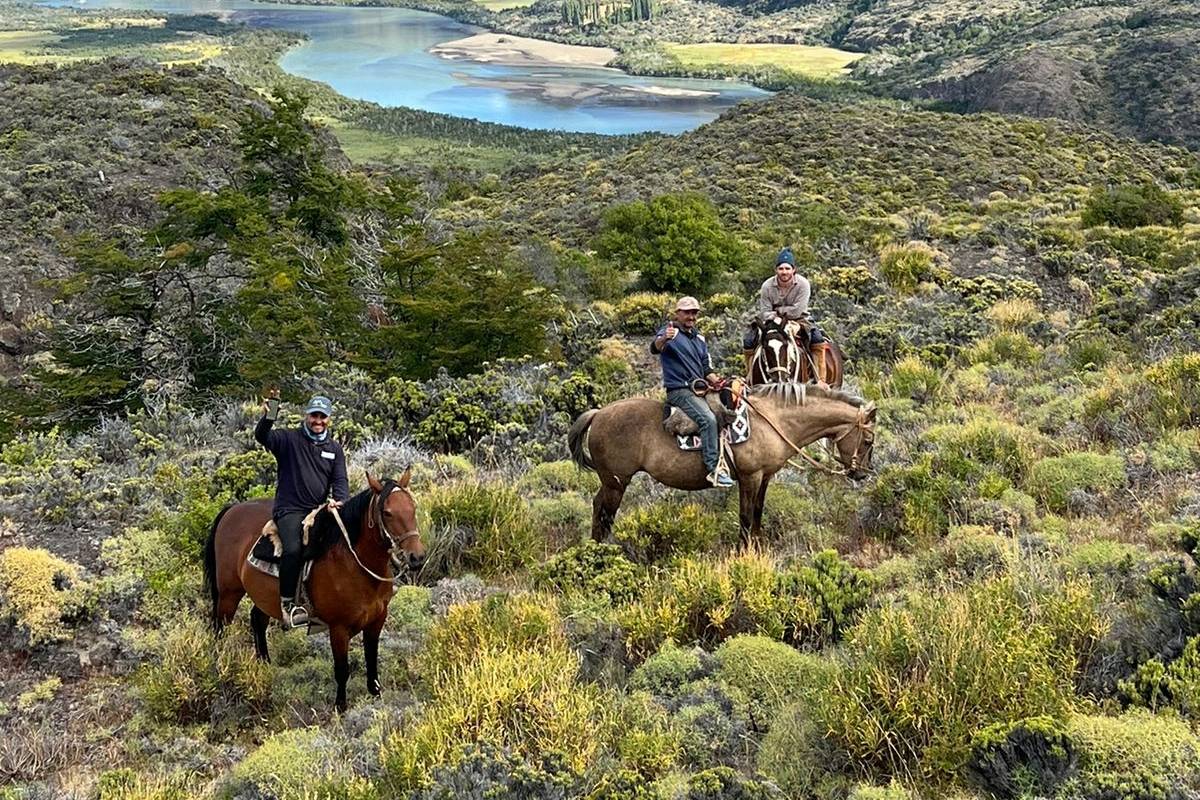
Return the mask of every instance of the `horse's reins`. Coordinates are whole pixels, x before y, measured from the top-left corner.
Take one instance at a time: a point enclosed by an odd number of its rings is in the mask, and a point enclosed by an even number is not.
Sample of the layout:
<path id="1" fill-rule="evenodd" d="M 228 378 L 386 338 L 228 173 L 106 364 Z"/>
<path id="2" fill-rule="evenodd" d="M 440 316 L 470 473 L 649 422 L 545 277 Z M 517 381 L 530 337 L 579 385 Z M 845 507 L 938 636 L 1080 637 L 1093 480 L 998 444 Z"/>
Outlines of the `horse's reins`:
<path id="1" fill-rule="evenodd" d="M 375 528 L 377 523 L 379 528 L 387 538 L 391 545 L 389 552 L 394 550 L 410 538 L 419 537 L 419 530 L 415 529 L 409 531 L 404 534 L 396 541 L 387 530 L 382 517 L 382 504 L 377 496 L 371 500 L 371 508 L 368 512 L 368 528 Z M 351 540 L 347 529 L 337 508 L 330 508 L 333 516 L 353 557 L 361 569 L 376 580 L 396 584 L 401 576 L 387 578 L 379 575 L 363 564 L 357 553 Z M 389 494 L 399 491 L 408 492 L 402 486 L 394 486 Z"/>
<path id="2" fill-rule="evenodd" d="M 850 468 L 835 469 L 816 460 L 784 434 L 770 417 L 758 409 L 750 400 L 748 395 L 743 395 L 741 399 L 757 414 L 761 417 L 776 434 L 789 446 L 813 466 L 834 475 L 848 476 L 849 472 L 857 469 L 859 457 L 857 449 L 852 457 Z M 833 440 L 833 444 L 837 444 L 854 430 L 865 430 L 869 428 L 863 408 L 859 407 L 856 421 Z M 801 469 L 807 469 L 804 465 L 795 463 L 793 458 L 788 458 L 787 463 Z"/>

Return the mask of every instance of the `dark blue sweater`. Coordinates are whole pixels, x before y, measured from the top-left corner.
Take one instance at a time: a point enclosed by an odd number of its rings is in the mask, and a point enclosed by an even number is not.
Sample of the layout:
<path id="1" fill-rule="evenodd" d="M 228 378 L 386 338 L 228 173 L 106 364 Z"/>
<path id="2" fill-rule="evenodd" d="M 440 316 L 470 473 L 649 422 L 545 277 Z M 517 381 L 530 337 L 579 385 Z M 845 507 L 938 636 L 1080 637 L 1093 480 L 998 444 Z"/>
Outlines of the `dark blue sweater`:
<path id="1" fill-rule="evenodd" d="M 278 481 L 274 501 L 273 518 L 277 519 L 285 514 L 300 511 L 307 512 L 324 503 L 332 490 L 333 499 L 344 502 L 349 499 L 347 472 L 344 452 L 341 445 L 328 436 L 324 442 L 318 443 L 311 440 L 300 427 L 289 430 L 272 430 L 273 421 L 263 417 L 255 428 L 255 439 L 276 457 L 278 468 Z"/>
<path id="2" fill-rule="evenodd" d="M 678 333 L 674 339 L 666 341 L 661 354 L 655 347 L 655 341 L 666 332 L 664 325 L 656 334 L 650 345 L 651 352 L 661 356 L 664 384 L 667 390 L 689 388 L 694 380 L 702 378 L 714 370 L 704 337 L 693 328 L 689 331 L 681 327 L 677 327 Z"/>

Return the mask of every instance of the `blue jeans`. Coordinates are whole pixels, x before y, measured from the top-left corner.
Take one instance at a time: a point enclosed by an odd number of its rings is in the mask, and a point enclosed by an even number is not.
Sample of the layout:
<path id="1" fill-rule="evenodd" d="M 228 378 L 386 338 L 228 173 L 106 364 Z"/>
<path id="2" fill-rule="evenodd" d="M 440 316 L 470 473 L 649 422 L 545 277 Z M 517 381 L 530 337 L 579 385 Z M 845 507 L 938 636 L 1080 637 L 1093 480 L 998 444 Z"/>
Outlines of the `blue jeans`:
<path id="1" fill-rule="evenodd" d="M 716 417 L 704 398 L 698 397 L 689 388 L 667 390 L 667 403 L 680 409 L 698 425 L 702 444 L 702 457 L 706 471 L 710 474 L 716 470 L 719 457 L 719 432 Z"/>

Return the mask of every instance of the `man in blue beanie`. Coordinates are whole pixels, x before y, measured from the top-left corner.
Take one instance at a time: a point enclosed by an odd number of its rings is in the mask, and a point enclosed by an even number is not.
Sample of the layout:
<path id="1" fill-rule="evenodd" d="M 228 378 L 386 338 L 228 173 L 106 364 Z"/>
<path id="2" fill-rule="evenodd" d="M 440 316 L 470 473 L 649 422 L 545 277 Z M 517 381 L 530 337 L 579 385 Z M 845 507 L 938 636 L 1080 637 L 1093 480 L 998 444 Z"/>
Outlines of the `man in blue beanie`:
<path id="1" fill-rule="evenodd" d="M 296 602 L 302 562 L 302 521 L 313 509 L 325 503 L 332 493 L 332 506 L 339 507 L 350 498 L 345 457 L 342 446 L 331 438 L 329 430 L 332 402 L 324 395 L 314 395 L 305 407 L 305 418 L 298 427 L 290 430 L 272 430 L 278 409 L 277 392 L 264 402 L 264 415 L 255 428 L 255 439 L 276 457 L 278 476 L 272 516 L 284 548 L 280 560 L 279 579 L 283 626 L 289 629 L 309 622 L 308 610 Z"/>
<path id="2" fill-rule="evenodd" d="M 809 322 L 808 311 L 811 289 L 809 281 L 795 271 L 795 258 L 790 248 L 784 247 L 776 258 L 775 274 L 762 283 L 756 314 L 757 321 L 763 323 L 774 322 L 781 324 L 796 322 L 807 327 L 809 331 L 817 383 L 826 387 L 824 380 L 826 367 L 824 346 L 825 339 L 821 330 Z M 743 341 L 747 372 L 749 375 L 751 360 L 758 342 L 759 329 L 757 325 L 751 325 L 744 337 Z"/>

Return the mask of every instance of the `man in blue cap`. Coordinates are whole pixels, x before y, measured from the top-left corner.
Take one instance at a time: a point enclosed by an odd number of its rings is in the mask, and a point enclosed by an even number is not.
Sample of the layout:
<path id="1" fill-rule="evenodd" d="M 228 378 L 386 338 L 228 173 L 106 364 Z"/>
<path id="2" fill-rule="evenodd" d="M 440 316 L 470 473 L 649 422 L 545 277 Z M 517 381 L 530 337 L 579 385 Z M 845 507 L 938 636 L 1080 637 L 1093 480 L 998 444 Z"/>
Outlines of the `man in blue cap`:
<path id="1" fill-rule="evenodd" d="M 676 308 L 677 327 L 671 320 L 659 331 L 650 346 L 651 353 L 660 356 L 668 404 L 679 408 L 698 425 L 701 439 L 701 452 L 708 480 L 713 485 L 720 488 L 732 487 L 734 483 L 728 474 L 718 471 L 719 457 L 719 428 L 715 415 L 705 400 L 696 394 L 692 387 L 712 385 L 720 378 L 713 369 L 705 338 L 696 329 L 700 306 L 696 298 L 688 296 L 679 299 Z"/>
<path id="2" fill-rule="evenodd" d="M 302 563 L 302 520 L 315 508 L 325 503 L 332 493 L 332 506 L 339 507 L 350 498 L 345 457 L 342 446 L 331 438 L 329 431 L 332 403 L 324 395 L 314 395 L 305 407 L 305 418 L 298 427 L 290 430 L 272 430 L 277 412 L 278 402 L 276 394 L 264 402 L 264 415 L 255 428 L 255 439 L 276 457 L 278 476 L 272 517 L 276 524 L 283 547 L 279 573 L 283 625 L 287 628 L 307 624 L 309 617 L 307 609 L 296 601 Z"/>

